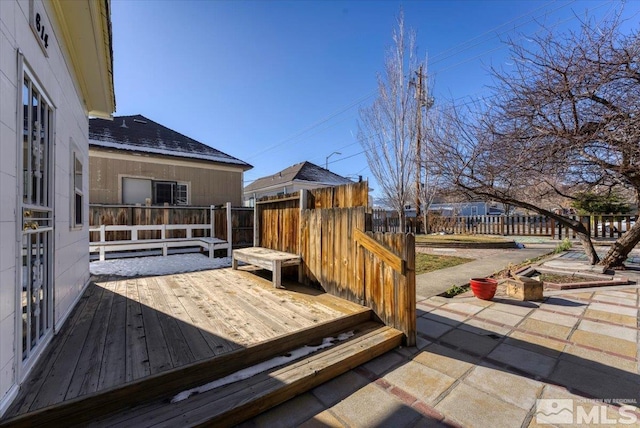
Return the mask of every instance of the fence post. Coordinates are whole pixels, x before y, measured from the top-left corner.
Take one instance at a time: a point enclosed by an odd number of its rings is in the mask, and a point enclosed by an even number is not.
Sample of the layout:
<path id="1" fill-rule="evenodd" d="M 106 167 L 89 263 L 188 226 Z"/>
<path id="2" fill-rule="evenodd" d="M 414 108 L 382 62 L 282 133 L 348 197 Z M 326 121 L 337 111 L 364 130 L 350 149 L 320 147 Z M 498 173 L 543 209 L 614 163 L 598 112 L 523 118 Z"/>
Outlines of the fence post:
<path id="1" fill-rule="evenodd" d="M 302 231 L 303 213 L 307 208 L 307 201 L 308 197 L 306 189 L 300 189 L 299 211 L 298 238 L 298 249 L 297 253 L 302 255 L 302 241 L 303 243 Z M 298 282 L 302 283 L 304 278 L 302 265 L 298 265 Z"/>
<path id="2" fill-rule="evenodd" d="M 232 253 L 233 238 L 232 235 L 232 229 L 231 202 L 227 202 L 226 205 L 226 210 L 227 232 L 227 239 L 228 243 L 227 252 L 227 257 L 231 257 Z"/>
<path id="3" fill-rule="evenodd" d="M 215 205 L 211 205 L 209 208 L 209 219 L 211 222 L 211 237 L 214 238 L 216 237 L 216 216 Z"/>
<path id="4" fill-rule="evenodd" d="M 258 211 L 259 207 L 257 203 L 257 200 L 254 200 L 254 230 L 253 243 L 254 247 L 259 247 L 260 243 L 259 232 L 260 228 L 259 227 L 259 213 Z"/>

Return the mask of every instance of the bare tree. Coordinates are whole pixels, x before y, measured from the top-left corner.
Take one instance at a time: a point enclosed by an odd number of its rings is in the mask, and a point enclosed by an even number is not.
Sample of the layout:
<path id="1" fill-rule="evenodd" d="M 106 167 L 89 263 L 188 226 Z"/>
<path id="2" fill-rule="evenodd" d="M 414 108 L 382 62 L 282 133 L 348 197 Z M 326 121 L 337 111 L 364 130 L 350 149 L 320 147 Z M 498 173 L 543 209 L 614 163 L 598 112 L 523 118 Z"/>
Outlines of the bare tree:
<path id="1" fill-rule="evenodd" d="M 387 50 L 384 67 L 384 74 L 378 75 L 378 95 L 372 105 L 361 110 L 360 114 L 358 138 L 366 154 L 369 167 L 381 188 L 384 197 L 398 214 L 400 221 L 400 229 L 405 231 L 405 206 L 410 200 L 412 189 L 410 182 L 415 170 L 415 115 L 417 103 L 412 90 L 411 79 L 418 66 L 415 43 L 415 32 L 405 31 L 402 11 L 397 20 L 397 27 L 393 33 L 393 46 Z"/>
<path id="2" fill-rule="evenodd" d="M 543 214 L 576 231 L 592 263 L 599 261 L 585 226 L 579 222 L 553 212 L 539 203 L 547 194 L 573 198 L 577 190 L 584 191 L 600 186 L 624 186 L 640 193 L 640 39 L 637 32 L 622 35 L 618 18 L 605 23 L 585 22 L 579 31 L 556 37 L 549 31 L 543 36 L 534 38 L 529 49 L 510 41 L 513 57 L 513 71 L 493 70 L 497 80 L 495 96 L 475 105 L 474 113 L 464 114 L 459 110 L 451 112 L 444 145 L 451 177 L 460 187 L 477 195 L 489 197 Z M 640 223 L 616 241 L 602 262 L 605 268 L 621 267 L 628 254 L 640 240 Z"/>

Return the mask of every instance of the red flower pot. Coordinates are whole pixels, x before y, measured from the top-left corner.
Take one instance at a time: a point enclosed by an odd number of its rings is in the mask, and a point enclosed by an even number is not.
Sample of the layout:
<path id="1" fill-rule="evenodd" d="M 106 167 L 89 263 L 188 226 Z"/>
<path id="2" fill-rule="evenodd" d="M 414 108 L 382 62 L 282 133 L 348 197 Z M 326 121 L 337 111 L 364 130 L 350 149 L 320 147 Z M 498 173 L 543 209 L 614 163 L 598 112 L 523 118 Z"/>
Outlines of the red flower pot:
<path id="1" fill-rule="evenodd" d="M 494 296 L 496 292 L 497 286 L 497 281 L 493 279 L 489 278 L 472 278 L 470 281 L 470 286 L 475 296 L 480 299 L 487 300 L 491 300 Z"/>

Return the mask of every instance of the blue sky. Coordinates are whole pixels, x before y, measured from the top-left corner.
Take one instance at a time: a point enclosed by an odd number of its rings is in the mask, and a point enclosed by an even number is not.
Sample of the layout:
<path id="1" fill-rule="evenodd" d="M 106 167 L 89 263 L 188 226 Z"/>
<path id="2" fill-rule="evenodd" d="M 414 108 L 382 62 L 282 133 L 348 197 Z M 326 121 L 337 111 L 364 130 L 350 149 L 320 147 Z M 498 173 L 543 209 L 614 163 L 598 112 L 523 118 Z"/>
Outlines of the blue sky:
<path id="1" fill-rule="evenodd" d="M 405 14 L 405 25 L 416 30 L 419 56 L 428 56 L 436 104 L 490 94 L 488 66 L 509 67 L 508 52 L 503 41 L 510 37 L 524 43 L 544 24 L 559 32 L 575 27 L 586 12 L 599 19 L 613 14 L 620 3 L 613 1 L 382 1 L 231 1 L 112 0 L 112 12 L 117 115 L 140 114 L 253 165 L 245 175 L 245 183 L 305 160 L 324 166 L 329 154 L 329 169 L 344 176 L 364 175 L 376 187 L 357 139 L 359 109 L 370 104 L 376 95 L 376 77 L 383 69 L 385 51 L 392 43 L 391 37 L 401 6 Z M 628 26 L 637 25 L 640 2 L 629 1 L 622 14 L 630 19 Z"/>

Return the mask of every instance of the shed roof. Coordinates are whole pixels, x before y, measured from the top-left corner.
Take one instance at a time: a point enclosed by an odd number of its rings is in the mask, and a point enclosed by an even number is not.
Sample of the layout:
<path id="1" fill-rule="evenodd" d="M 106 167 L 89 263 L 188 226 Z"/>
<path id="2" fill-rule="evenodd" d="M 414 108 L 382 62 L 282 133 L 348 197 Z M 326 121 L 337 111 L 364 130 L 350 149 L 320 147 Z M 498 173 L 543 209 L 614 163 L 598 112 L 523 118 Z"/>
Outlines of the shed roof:
<path id="1" fill-rule="evenodd" d="M 89 119 L 89 142 L 91 146 L 162 155 L 194 159 L 234 165 L 246 170 L 251 169 L 252 165 L 202 143 L 157 123 L 141 115 L 134 115 L 130 116 L 116 116 L 113 121 L 98 119 Z"/>
<path id="2" fill-rule="evenodd" d="M 314 182 L 327 185 L 338 185 L 352 183 L 349 179 L 334 173 L 326 169 L 307 161 L 290 166 L 281 171 L 271 175 L 259 178 L 244 188 L 245 193 L 280 185 L 295 181 Z"/>

